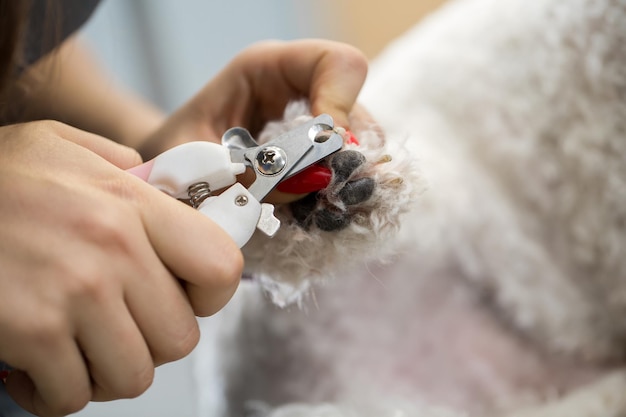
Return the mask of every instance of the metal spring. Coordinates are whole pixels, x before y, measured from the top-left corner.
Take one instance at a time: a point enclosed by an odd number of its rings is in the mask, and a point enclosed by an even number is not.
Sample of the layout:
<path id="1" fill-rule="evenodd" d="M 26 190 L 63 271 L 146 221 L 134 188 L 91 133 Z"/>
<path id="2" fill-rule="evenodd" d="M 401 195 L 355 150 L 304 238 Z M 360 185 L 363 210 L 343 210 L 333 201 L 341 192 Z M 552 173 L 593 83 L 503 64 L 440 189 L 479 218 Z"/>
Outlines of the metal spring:
<path id="1" fill-rule="evenodd" d="M 188 187 L 187 191 L 191 205 L 196 208 L 207 198 L 211 195 L 211 191 L 208 182 L 199 182 L 193 184 Z"/>

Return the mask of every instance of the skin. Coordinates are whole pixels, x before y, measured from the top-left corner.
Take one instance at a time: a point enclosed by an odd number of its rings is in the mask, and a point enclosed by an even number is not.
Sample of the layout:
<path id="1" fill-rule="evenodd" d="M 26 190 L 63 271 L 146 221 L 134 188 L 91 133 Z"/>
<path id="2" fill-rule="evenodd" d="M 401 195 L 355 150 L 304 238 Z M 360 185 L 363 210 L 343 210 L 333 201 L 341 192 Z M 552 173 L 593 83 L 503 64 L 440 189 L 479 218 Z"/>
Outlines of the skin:
<path id="1" fill-rule="evenodd" d="M 7 391 L 22 405 L 39 415 L 62 415 L 84 406 L 90 399 L 101 400 L 138 395 L 150 385 L 155 365 L 178 359 L 188 354 L 198 341 L 199 334 L 194 315 L 209 315 L 220 309 L 235 291 L 242 266 L 241 254 L 224 232 L 208 219 L 122 171 L 138 161 L 137 154 L 99 137 L 56 122 L 45 121 L 5 127 L 0 130 L 1 188 L 10 195 L 0 203 L 3 222 L 0 254 L 2 299 L 0 305 L 1 357 L 18 369 L 7 379 Z M 170 237 L 186 229 L 186 238 L 174 243 Z"/>
<path id="2" fill-rule="evenodd" d="M 366 75 L 367 65 L 364 55 L 350 46 L 327 41 L 266 42 L 247 48 L 185 105 L 168 118 L 153 106 L 114 85 L 75 38 L 68 39 L 55 54 L 36 63 L 19 82 L 28 88 L 12 88 L 9 99 L 22 113 L 15 123 L 0 127 L 0 209 L 0 358 L 17 369 L 7 378 L 7 391 L 23 408 L 39 416 L 62 416 L 83 408 L 89 402 L 138 396 L 151 384 L 155 366 L 182 358 L 192 351 L 200 336 L 195 317 L 211 315 L 223 307 L 236 290 L 243 266 L 242 254 L 225 232 L 200 213 L 154 189 L 124 170 L 142 163 L 137 148 L 146 159 L 187 140 L 216 140 L 230 126 L 244 126 L 256 132 L 268 120 L 279 117 L 288 100 L 309 97 L 314 114 L 329 112 L 339 126 L 349 127 L 349 116 Z"/>
<path id="3" fill-rule="evenodd" d="M 367 59 L 356 49 L 348 45 L 330 41 L 310 40 L 293 42 L 267 41 L 252 46 L 242 52 L 192 99 L 172 116 L 170 122 L 148 137 L 139 149 L 144 157 L 151 158 L 171 147 L 188 141 L 192 138 L 201 138 L 218 142 L 224 132 L 232 126 L 245 126 L 254 136 L 268 121 L 280 118 L 287 103 L 292 100 L 308 96 L 313 114 L 329 113 L 333 118 L 336 126 L 350 128 L 350 122 L 355 119 L 360 123 L 371 119 L 364 109 L 355 104 L 359 92 L 365 80 L 367 69 Z M 273 203 L 286 203 L 294 201 L 305 196 L 273 191 L 266 200 Z M 239 182 L 248 185 L 254 181 L 254 174 L 249 171 L 238 178 Z"/>

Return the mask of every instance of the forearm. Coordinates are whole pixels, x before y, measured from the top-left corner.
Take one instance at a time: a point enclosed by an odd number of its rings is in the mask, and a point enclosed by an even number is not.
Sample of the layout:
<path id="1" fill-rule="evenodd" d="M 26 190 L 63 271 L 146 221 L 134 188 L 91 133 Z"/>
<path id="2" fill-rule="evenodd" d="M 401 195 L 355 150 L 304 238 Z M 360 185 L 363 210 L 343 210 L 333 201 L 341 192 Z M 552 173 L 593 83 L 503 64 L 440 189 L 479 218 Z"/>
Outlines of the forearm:
<path id="1" fill-rule="evenodd" d="M 126 145 L 137 148 L 147 136 L 160 126 L 164 119 L 164 115 L 160 110 L 116 84 L 113 79 L 103 71 L 85 46 L 74 37 L 69 39 L 54 53 L 44 58 L 28 70 L 22 77 L 22 88 L 16 89 L 12 95 L 12 101 L 21 109 L 19 119 L 24 120 L 49 119 L 58 120 L 84 130 L 101 135 Z"/>

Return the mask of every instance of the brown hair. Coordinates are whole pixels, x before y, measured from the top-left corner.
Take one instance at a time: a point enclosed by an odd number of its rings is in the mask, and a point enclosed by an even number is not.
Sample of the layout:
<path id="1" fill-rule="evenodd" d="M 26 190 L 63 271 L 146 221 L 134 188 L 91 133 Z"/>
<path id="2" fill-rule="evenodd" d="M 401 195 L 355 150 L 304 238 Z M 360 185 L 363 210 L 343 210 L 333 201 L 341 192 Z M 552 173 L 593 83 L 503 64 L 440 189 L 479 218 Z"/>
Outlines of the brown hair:
<path id="1" fill-rule="evenodd" d="M 53 0 L 0 0 L 0 125 L 22 121 L 22 107 L 13 100 L 27 96 L 32 89 L 41 84 L 44 80 L 31 76 L 26 80 L 22 77 L 24 70 L 40 57 L 53 50 L 62 38 L 61 28 L 62 19 L 61 2 Z M 35 20 L 31 21 L 33 11 L 36 15 Z M 52 74 L 50 69 L 50 74 L 42 74 L 47 76 Z"/>
<path id="2" fill-rule="evenodd" d="M 11 80 L 17 75 L 17 70 L 22 60 L 22 46 L 27 17 L 28 2 L 12 0 L 0 0 L 0 97 L 2 96 Z"/>

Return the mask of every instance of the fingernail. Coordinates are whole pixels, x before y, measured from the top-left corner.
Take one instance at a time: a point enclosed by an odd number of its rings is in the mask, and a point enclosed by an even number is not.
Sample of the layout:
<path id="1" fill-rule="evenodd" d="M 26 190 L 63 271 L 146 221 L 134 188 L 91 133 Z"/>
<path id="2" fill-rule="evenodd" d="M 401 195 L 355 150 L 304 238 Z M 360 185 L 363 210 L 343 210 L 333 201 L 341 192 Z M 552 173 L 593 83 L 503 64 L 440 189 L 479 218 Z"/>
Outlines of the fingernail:
<path id="1" fill-rule="evenodd" d="M 136 176 L 145 181 L 148 181 L 154 163 L 154 159 L 139 165 L 131 168 L 125 171 Z"/>
<path id="2" fill-rule="evenodd" d="M 332 174 L 331 170 L 320 165 L 312 165 L 301 172 L 281 182 L 277 187 L 278 191 L 294 194 L 305 194 L 321 190 L 327 187 L 330 183 L 332 178 Z"/>
<path id="3" fill-rule="evenodd" d="M 346 144 L 353 144 L 359 146 L 360 144 L 358 140 L 354 134 L 349 130 L 346 130 L 347 135 L 348 137 L 346 140 Z"/>

